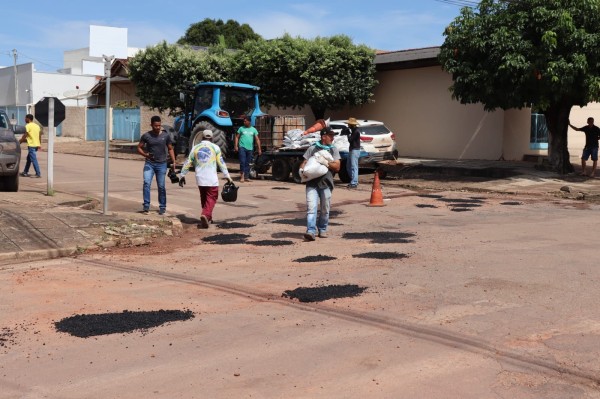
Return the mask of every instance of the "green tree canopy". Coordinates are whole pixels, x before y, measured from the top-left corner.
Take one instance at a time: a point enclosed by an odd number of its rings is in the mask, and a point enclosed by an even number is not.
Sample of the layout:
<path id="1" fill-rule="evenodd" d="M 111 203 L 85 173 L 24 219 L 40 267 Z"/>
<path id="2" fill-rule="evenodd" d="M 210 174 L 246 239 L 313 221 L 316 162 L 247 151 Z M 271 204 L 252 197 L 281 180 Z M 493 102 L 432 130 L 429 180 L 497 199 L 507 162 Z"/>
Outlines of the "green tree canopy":
<path id="1" fill-rule="evenodd" d="M 234 55 L 233 77 L 238 81 L 250 83 L 261 87 L 263 102 L 277 106 L 294 108 L 309 105 L 316 118 L 323 118 L 327 109 L 339 109 L 345 106 L 354 106 L 366 103 L 371 99 L 372 93 L 377 82 L 375 78 L 374 51 L 364 45 L 354 45 L 348 36 L 336 36 L 311 40 L 286 36 L 274 40 L 246 42 L 240 51 Z"/>
<path id="2" fill-rule="evenodd" d="M 222 48 L 218 47 L 213 48 L 208 51 L 195 51 L 185 47 L 169 44 L 163 42 L 155 46 L 149 47 L 135 55 L 129 62 L 131 81 L 136 85 L 136 93 L 146 106 L 160 110 L 168 110 L 172 113 L 177 113 L 183 106 L 179 99 L 179 92 L 184 89 L 184 82 L 218 81 L 229 80 L 231 62 L 230 57 Z"/>
<path id="3" fill-rule="evenodd" d="M 452 94 L 462 103 L 482 103 L 487 110 L 517 108 L 532 106 L 544 114 L 550 133 L 549 154 L 551 163 L 558 172 L 567 173 L 573 170 L 569 160 L 567 137 L 569 112 L 574 105 L 583 106 L 600 98 L 600 4 L 600 0 L 482 0 L 476 9 L 463 8 L 459 16 L 447 27 L 440 55 L 441 66 L 453 76 Z"/>
<path id="4" fill-rule="evenodd" d="M 237 21 L 229 20 L 225 23 L 220 19 L 216 20 L 207 18 L 202 21 L 192 24 L 186 31 L 184 35 L 178 40 L 177 44 L 197 46 L 207 46 L 222 45 L 230 49 L 239 49 L 246 41 L 253 40 L 260 40 L 261 36 L 255 33 L 251 27 L 247 24 L 240 25 Z"/>

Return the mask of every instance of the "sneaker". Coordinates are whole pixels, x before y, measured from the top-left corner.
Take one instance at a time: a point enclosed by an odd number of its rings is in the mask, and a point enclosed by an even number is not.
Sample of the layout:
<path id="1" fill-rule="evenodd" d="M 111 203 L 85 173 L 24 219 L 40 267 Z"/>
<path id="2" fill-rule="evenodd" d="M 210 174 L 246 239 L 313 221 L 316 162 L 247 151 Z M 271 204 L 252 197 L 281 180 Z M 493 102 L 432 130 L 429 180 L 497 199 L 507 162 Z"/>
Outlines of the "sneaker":
<path id="1" fill-rule="evenodd" d="M 200 219 L 200 222 L 199 227 L 205 229 L 209 227 L 209 222 L 208 218 L 204 215 L 202 215 Z"/>
<path id="2" fill-rule="evenodd" d="M 166 211 L 165 209 L 160 209 L 158 213 L 160 215 L 164 215 Z"/>
<path id="3" fill-rule="evenodd" d="M 149 214 L 149 209 L 144 209 L 140 212 L 143 214 L 147 214 L 145 215 Z"/>
<path id="4" fill-rule="evenodd" d="M 328 235 L 326 231 L 319 231 L 318 236 L 321 238 L 328 238 Z"/>
<path id="5" fill-rule="evenodd" d="M 34 178 L 41 178 L 41 175 L 34 175 L 36 176 L 31 176 Z"/>
<path id="6" fill-rule="evenodd" d="M 315 234 L 313 233 L 308 233 L 308 232 L 304 234 L 304 237 L 306 241 L 315 241 Z"/>
<path id="7" fill-rule="evenodd" d="M 349 189 L 356 189 L 357 187 L 357 185 L 348 184 L 347 187 Z"/>
<path id="8" fill-rule="evenodd" d="M 27 173 L 23 172 L 19 174 L 21 175 L 20 176 L 24 177 L 28 177 L 31 176 Z"/>

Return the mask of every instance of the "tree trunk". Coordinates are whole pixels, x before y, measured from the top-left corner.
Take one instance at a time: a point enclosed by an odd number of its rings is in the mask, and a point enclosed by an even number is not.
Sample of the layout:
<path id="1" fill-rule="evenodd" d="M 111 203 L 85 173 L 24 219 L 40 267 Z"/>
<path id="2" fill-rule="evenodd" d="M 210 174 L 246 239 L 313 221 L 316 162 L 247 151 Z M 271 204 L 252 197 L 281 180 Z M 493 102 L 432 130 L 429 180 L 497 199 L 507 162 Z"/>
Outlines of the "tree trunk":
<path id="1" fill-rule="evenodd" d="M 324 119 L 325 119 L 325 112 L 326 110 L 327 109 L 314 106 L 311 105 L 311 109 L 315 118 L 315 120 Z"/>
<path id="2" fill-rule="evenodd" d="M 570 161 L 570 157 L 568 149 L 568 127 L 570 111 L 573 105 L 568 101 L 564 99 L 555 104 L 552 104 L 544 113 L 549 133 L 549 161 L 554 170 L 561 174 L 573 173 L 574 168 Z"/>

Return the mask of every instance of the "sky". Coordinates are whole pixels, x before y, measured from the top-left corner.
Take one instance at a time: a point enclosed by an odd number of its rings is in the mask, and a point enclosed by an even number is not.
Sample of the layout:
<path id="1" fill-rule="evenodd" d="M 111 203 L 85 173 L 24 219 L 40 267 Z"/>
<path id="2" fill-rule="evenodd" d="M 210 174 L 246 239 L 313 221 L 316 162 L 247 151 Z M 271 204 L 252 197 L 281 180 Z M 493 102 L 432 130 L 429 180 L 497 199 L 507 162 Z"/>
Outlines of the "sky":
<path id="1" fill-rule="evenodd" d="M 0 29 L 0 66 L 12 66 L 14 62 L 13 49 L 17 52 L 17 64 L 33 62 L 37 71 L 55 71 L 63 66 L 63 51 L 89 47 L 89 25 L 97 25 L 128 28 L 128 46 L 142 48 L 154 45 L 164 40 L 169 43 L 176 42 L 191 24 L 202 21 L 206 18 L 227 20 L 232 19 L 242 24 L 246 23 L 265 39 L 280 37 L 286 33 L 304 38 L 325 37 L 340 34 L 348 35 L 355 44 L 363 44 L 378 50 L 403 50 L 442 45 L 444 38 L 441 32 L 460 12 L 461 7 L 434 0 L 353 0 L 289 1 L 263 0 L 245 1 L 229 0 L 213 1 L 191 0 L 166 1 L 146 0 L 101 0 L 94 2 L 87 0 L 31 0 L 11 2 L 9 14 L 5 13 Z"/>

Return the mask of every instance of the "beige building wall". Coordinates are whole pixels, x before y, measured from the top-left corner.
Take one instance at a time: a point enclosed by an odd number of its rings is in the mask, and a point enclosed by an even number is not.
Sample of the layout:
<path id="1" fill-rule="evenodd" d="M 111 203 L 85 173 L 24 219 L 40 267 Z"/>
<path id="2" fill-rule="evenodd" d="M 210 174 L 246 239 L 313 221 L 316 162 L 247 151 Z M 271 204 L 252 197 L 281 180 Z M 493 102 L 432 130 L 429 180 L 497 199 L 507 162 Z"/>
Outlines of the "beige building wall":
<path id="1" fill-rule="evenodd" d="M 504 111 L 503 153 L 503 158 L 508 161 L 518 161 L 523 160 L 524 155 L 529 155 L 542 156 L 547 155 L 547 150 L 530 149 L 531 119 L 531 108 L 525 108 L 520 110 L 514 109 Z"/>
<path id="2" fill-rule="evenodd" d="M 468 159 L 499 159 L 503 153 L 504 111 L 485 112 L 482 105 L 463 105 L 452 99 L 448 89 L 451 84 L 451 77 L 439 67 L 419 68 L 381 71 L 376 74 L 379 83 L 374 92 L 374 103 L 331 114 L 332 119 L 342 119 L 352 116 L 359 118 L 381 120 L 395 133 L 397 145 L 400 156 L 423 158 Z"/>
<path id="3" fill-rule="evenodd" d="M 600 103 L 591 103 L 584 107 L 575 106 L 571 109 L 570 118 L 571 124 L 577 127 L 584 127 L 587 123 L 587 118 L 591 117 L 595 119 L 595 125 L 600 127 Z M 579 132 L 569 128 L 568 133 L 568 146 L 571 162 L 579 164 L 582 152 L 585 145 L 585 135 L 583 132 Z"/>

